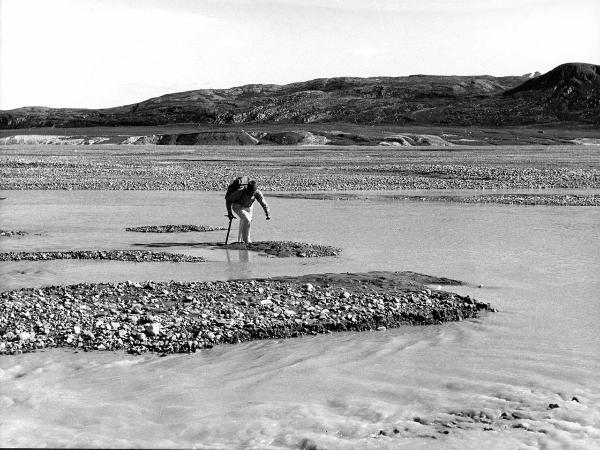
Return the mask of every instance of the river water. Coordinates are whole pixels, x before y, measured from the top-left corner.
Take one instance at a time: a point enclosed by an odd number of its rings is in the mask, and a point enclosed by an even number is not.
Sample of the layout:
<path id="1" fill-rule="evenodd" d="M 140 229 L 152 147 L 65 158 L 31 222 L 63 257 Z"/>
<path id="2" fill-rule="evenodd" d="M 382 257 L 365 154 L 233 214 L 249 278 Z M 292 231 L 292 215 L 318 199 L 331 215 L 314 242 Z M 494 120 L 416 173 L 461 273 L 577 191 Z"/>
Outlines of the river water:
<path id="1" fill-rule="evenodd" d="M 279 259 L 248 252 L 212 250 L 197 243 L 224 241 L 225 232 L 165 234 L 125 233 L 126 226 L 178 224 L 226 225 L 222 194 L 186 192 L 0 191 L 0 202 L 0 229 L 29 231 L 25 237 L 0 238 L 1 250 L 142 249 L 171 251 L 204 256 L 208 262 L 195 264 L 60 261 L 0 263 L 0 289 L 89 281 L 143 280 L 150 279 L 205 280 L 308 273 L 383 270 L 411 270 L 463 280 L 467 285 L 450 289 L 493 304 L 500 311 L 475 320 L 424 327 L 408 327 L 377 332 L 347 333 L 221 346 L 192 355 L 138 356 L 107 352 L 80 353 L 58 350 L 0 358 L 0 443 L 10 446 L 62 446 L 242 448 L 298 448 L 303 441 L 328 449 L 399 448 L 600 448 L 600 301 L 600 208 L 482 205 L 391 200 L 314 200 L 269 198 L 274 219 L 267 222 L 259 208 L 255 213 L 253 240 L 288 240 L 335 245 L 344 249 L 339 258 Z"/>

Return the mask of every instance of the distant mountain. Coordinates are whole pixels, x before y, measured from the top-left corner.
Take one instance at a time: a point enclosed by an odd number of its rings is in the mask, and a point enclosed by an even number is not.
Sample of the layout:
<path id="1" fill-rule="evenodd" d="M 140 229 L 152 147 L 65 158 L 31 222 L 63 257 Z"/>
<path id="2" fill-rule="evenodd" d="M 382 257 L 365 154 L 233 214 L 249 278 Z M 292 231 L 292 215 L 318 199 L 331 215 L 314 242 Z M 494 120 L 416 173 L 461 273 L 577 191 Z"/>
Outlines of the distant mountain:
<path id="1" fill-rule="evenodd" d="M 130 105 L 104 109 L 87 109 L 27 107 L 0 112 L 0 128 L 117 126 L 136 125 L 161 125 L 173 123 L 230 124 L 253 123 L 279 123 L 288 124 L 327 123 L 441 125 L 467 126 L 472 125 L 499 126 L 566 122 L 600 124 L 600 66 L 580 63 L 570 63 L 562 65 L 543 75 L 536 73 L 519 76 L 442 76 L 416 75 L 404 77 L 342 78 L 326 78 L 284 85 L 249 85 L 227 89 L 208 89 L 169 94 Z"/>
<path id="2" fill-rule="evenodd" d="M 529 80 L 518 86 L 507 91 L 505 95 L 511 98 L 520 100 L 525 104 L 535 105 L 544 111 L 551 113 L 560 120 L 569 120 L 596 123 L 600 123 L 600 66 L 596 65 L 577 63 L 567 63 L 559 66 L 545 74 Z"/>

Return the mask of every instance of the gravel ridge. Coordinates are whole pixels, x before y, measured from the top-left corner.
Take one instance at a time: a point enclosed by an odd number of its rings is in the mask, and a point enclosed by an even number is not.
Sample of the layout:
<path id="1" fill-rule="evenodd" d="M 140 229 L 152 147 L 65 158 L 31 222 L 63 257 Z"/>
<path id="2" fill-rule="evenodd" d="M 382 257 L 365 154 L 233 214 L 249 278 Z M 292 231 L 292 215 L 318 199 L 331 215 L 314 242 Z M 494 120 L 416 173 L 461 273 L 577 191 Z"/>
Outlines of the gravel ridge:
<path id="1" fill-rule="evenodd" d="M 109 250 L 105 251 L 97 250 L 80 250 L 78 251 L 66 251 L 6 252 L 0 253 L 0 261 L 40 261 L 64 259 L 78 259 L 101 260 L 125 261 L 138 262 L 189 262 L 194 263 L 201 262 L 205 262 L 204 258 L 180 254 L 164 252 L 157 252 L 137 250 Z"/>
<path id="2" fill-rule="evenodd" d="M 0 292 L 0 354 L 13 354 L 47 348 L 65 347 L 86 350 L 120 350 L 138 354 L 150 351 L 163 354 L 192 352 L 219 344 L 234 343 L 259 339 L 284 338 L 340 331 L 382 330 L 403 325 L 426 325 L 477 317 L 486 311 L 495 311 L 490 305 L 454 293 L 429 289 L 421 282 L 460 282 L 408 272 L 369 272 L 357 274 L 321 274 L 293 277 L 205 282 L 134 282 L 81 284 Z"/>
<path id="3" fill-rule="evenodd" d="M 153 225 L 133 227 L 129 227 L 125 228 L 126 231 L 133 232 L 156 233 L 166 233 L 189 232 L 205 232 L 222 230 L 226 230 L 226 228 L 221 226 L 197 225 L 187 224 L 182 225 Z"/>
<path id="4" fill-rule="evenodd" d="M 29 233 L 19 230 L 0 230 L 0 236 L 4 237 L 23 236 Z"/>
<path id="5" fill-rule="evenodd" d="M 258 241 L 247 244 L 241 243 L 233 243 L 225 245 L 224 243 L 207 243 L 208 246 L 219 248 L 238 250 L 248 250 L 258 252 L 263 252 L 269 255 L 279 257 L 292 257 L 311 258 L 318 257 L 337 256 L 342 250 L 336 247 L 325 245 L 288 241 Z"/>

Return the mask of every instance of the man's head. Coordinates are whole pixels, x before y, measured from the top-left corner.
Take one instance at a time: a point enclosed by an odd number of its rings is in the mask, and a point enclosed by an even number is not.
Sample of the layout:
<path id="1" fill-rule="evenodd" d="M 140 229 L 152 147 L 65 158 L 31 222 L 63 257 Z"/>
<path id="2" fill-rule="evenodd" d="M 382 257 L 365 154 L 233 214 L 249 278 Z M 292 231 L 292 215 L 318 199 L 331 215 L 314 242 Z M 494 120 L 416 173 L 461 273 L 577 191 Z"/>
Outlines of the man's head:
<path id="1" fill-rule="evenodd" d="M 248 182 L 246 189 L 250 194 L 254 194 L 257 190 L 256 181 L 254 180 L 252 180 Z"/>

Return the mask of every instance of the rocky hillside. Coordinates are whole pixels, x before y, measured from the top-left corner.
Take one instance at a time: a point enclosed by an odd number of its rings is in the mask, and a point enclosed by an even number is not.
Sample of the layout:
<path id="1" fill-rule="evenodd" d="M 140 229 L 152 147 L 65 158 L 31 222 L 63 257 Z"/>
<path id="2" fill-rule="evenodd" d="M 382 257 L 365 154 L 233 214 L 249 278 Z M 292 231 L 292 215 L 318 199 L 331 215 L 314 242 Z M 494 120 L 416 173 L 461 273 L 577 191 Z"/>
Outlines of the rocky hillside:
<path id="1" fill-rule="evenodd" d="M 257 123 L 301 124 L 314 123 L 341 123 L 370 124 L 486 126 L 539 124 L 562 122 L 600 124 L 600 66 L 576 63 L 562 65 L 543 75 L 532 74 L 502 77 L 484 76 L 440 76 L 418 75 L 401 77 L 352 78 L 348 77 L 319 79 L 285 85 L 249 85 L 227 89 L 198 90 L 165 95 L 135 104 L 105 109 L 60 109 L 40 107 L 27 107 L 0 112 L 0 128 L 119 126 L 163 125 L 171 123 L 230 124 Z"/>

